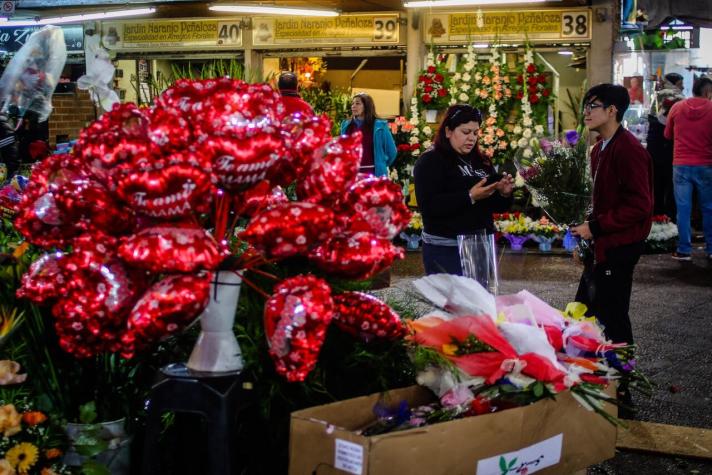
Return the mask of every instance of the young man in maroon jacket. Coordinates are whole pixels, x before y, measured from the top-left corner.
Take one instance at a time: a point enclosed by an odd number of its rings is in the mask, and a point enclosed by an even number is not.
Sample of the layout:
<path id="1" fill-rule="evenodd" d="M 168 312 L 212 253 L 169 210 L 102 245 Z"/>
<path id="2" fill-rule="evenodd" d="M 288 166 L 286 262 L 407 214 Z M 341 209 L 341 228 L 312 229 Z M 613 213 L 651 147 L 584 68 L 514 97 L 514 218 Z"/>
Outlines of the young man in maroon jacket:
<path id="1" fill-rule="evenodd" d="M 600 139 L 593 148 L 591 159 L 591 171 L 593 183 L 593 208 L 587 221 L 573 228 L 571 233 L 593 241 L 593 258 L 585 266 L 577 294 L 575 299 L 589 306 L 589 313 L 595 316 L 604 327 L 606 336 L 615 342 L 634 343 L 629 315 L 629 309 L 634 267 L 638 262 L 651 227 L 653 206 L 651 156 L 633 135 L 621 126 L 622 117 L 629 105 L 628 91 L 622 85 L 602 84 L 589 89 L 584 98 L 584 121 L 589 130 L 599 133 Z"/>

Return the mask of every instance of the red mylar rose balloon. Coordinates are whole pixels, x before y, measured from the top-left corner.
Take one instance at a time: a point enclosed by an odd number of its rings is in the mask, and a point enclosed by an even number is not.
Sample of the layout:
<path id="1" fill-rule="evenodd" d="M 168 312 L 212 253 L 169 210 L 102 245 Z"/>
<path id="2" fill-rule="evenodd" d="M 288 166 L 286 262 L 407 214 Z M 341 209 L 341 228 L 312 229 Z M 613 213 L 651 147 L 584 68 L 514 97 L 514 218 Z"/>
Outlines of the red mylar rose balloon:
<path id="1" fill-rule="evenodd" d="M 281 126 L 285 148 L 288 152 L 271 168 L 268 177 L 271 182 L 286 187 L 298 178 L 303 178 L 314 159 L 316 153 L 331 140 L 331 123 L 327 116 L 319 116 L 305 117 L 300 114 L 292 114 L 284 119 Z"/>
<path id="2" fill-rule="evenodd" d="M 269 344 L 269 352 L 275 363 L 277 373 L 286 377 L 289 382 L 303 381 L 314 367 L 333 313 L 333 304 L 330 287 L 324 280 L 310 275 L 299 275 L 283 281 L 276 286 L 273 294 L 267 301 L 264 308 L 265 333 Z"/>
<path id="3" fill-rule="evenodd" d="M 129 352 L 133 348 L 140 349 L 157 340 L 181 330 L 188 324 L 198 317 L 208 304 L 210 288 L 210 277 L 208 273 L 193 275 L 175 275 L 164 278 L 146 291 L 133 308 L 130 313 L 128 321 L 128 332 L 122 339 Z"/>
<path id="4" fill-rule="evenodd" d="M 330 204 L 342 198 L 348 188 L 356 179 L 362 152 L 361 139 L 361 131 L 357 132 L 349 136 L 344 135 L 332 140 L 324 147 L 322 156 L 317 155 L 306 172 L 304 179 L 297 184 L 297 193 L 300 198 L 310 202 L 314 202 L 322 204 Z"/>
<path id="5" fill-rule="evenodd" d="M 235 212 L 240 216 L 252 216 L 270 207 L 289 202 L 289 200 L 283 189 L 278 186 L 273 186 L 268 180 L 264 180 L 251 188 L 238 194 L 235 198 L 236 207 Z"/>
<path id="6" fill-rule="evenodd" d="M 322 206 L 311 203 L 291 202 L 276 205 L 254 216 L 244 232 L 240 233 L 240 237 L 270 257 L 283 258 L 306 253 L 309 249 L 325 239 L 330 235 L 334 222 L 334 215 L 332 211 Z"/>
<path id="7" fill-rule="evenodd" d="M 45 253 L 32 263 L 28 270 L 22 277 L 22 284 L 15 294 L 19 298 L 27 298 L 35 303 L 42 304 L 47 300 L 56 298 L 64 293 L 65 281 L 63 270 L 65 255 L 60 252 L 54 252 L 50 253 Z"/>
<path id="8" fill-rule="evenodd" d="M 241 129 L 245 126 L 245 122 L 260 118 L 270 121 L 281 121 L 285 113 L 285 109 L 282 103 L 280 94 L 267 84 L 250 84 L 237 80 L 231 90 L 227 91 L 221 90 L 209 95 L 206 99 L 206 105 L 209 109 L 208 117 L 213 131 L 218 134 L 225 133 L 229 134 L 233 131 Z"/>
<path id="9" fill-rule="evenodd" d="M 343 277 L 357 279 L 367 279 L 388 268 L 395 258 L 404 258 L 404 250 L 393 245 L 390 240 L 377 237 L 369 233 L 362 232 L 348 237 L 333 237 L 313 250 L 309 257 L 321 270 Z"/>
<path id="10" fill-rule="evenodd" d="M 194 226 L 154 226 L 143 230 L 125 239 L 123 243 L 119 248 L 119 254 L 122 259 L 133 266 L 159 273 L 190 273 L 200 270 L 213 270 L 218 266 L 223 257 L 217 242 L 205 229 Z"/>
<path id="11" fill-rule="evenodd" d="M 379 237 L 391 240 L 398 234 L 400 230 L 408 225 L 411 214 L 408 208 L 404 203 L 400 186 L 384 177 L 379 178 L 373 177 L 357 182 L 351 186 L 345 199 L 339 208 L 343 214 L 344 226 L 350 235 L 362 231 L 370 232 Z"/>
<path id="12" fill-rule="evenodd" d="M 254 185 L 265 178 L 270 168 L 285 154 L 282 141 L 277 129 L 265 122 L 260 128 L 255 128 L 249 136 L 241 139 L 226 137 L 217 137 L 206 140 L 200 147 L 200 152 L 210 161 L 214 175 L 218 178 L 218 186 L 230 191 L 240 191 Z"/>
<path id="13" fill-rule="evenodd" d="M 174 109 L 170 109 L 154 108 L 151 113 L 148 136 L 153 144 L 161 149 L 162 153 L 167 153 L 171 151 L 179 151 L 188 147 L 195 139 L 191 122 L 189 117 L 185 117 L 183 113 Z"/>
<path id="14" fill-rule="evenodd" d="M 117 179 L 117 194 L 138 212 L 150 217 L 161 219 L 178 219 L 206 211 L 210 205 L 211 180 L 208 167 L 195 155 L 187 152 L 179 154 L 174 154 L 164 159 L 143 160 L 125 169 L 123 174 Z"/>
<path id="15" fill-rule="evenodd" d="M 382 339 L 393 340 L 404 337 L 406 329 L 399 316 L 386 304 L 373 296 L 359 292 L 345 292 L 333 297 L 334 303 L 334 321 L 340 329 L 367 342 L 374 339 Z"/>

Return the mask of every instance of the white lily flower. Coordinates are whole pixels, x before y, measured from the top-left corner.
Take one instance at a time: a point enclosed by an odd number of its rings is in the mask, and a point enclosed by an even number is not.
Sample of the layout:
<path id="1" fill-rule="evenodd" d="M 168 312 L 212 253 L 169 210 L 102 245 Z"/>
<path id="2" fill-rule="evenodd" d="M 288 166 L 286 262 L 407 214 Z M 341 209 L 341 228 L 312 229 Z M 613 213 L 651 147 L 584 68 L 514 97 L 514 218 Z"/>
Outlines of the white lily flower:
<path id="1" fill-rule="evenodd" d="M 532 119 L 528 117 L 524 117 L 522 124 L 526 127 L 531 127 L 533 123 Z"/>
<path id="2" fill-rule="evenodd" d="M 463 93 L 461 93 L 458 97 L 459 100 L 463 102 L 465 102 L 469 101 L 469 97 L 467 94 Z"/>
<path id="3" fill-rule="evenodd" d="M 531 129 L 527 128 L 523 130 L 522 135 L 525 138 L 531 138 L 532 134 L 532 133 Z"/>

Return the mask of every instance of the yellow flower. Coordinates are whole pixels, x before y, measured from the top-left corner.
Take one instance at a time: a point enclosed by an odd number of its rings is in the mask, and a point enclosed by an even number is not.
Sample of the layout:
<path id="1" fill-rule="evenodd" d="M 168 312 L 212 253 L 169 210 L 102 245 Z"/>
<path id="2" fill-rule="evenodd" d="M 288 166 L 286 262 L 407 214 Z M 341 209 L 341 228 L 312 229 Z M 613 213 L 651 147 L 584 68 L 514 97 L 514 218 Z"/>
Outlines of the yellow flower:
<path id="1" fill-rule="evenodd" d="M 38 448 L 34 445 L 28 442 L 24 442 L 16 445 L 7 451 L 6 456 L 7 461 L 20 473 L 26 473 L 37 462 L 39 454 Z"/>
<path id="2" fill-rule="evenodd" d="M 25 252 L 29 249 L 29 243 L 26 241 L 22 243 L 13 251 L 13 257 L 17 259 L 18 259 L 23 256 Z"/>
<path id="3" fill-rule="evenodd" d="M 5 459 L 0 459 L 0 475 L 16 475 L 16 472 L 12 465 Z"/>
<path id="4" fill-rule="evenodd" d="M 442 353 L 448 356 L 455 356 L 458 348 L 457 345 L 449 344 L 443 344 L 442 347 Z"/>
<path id="5" fill-rule="evenodd" d="M 18 374 L 20 367 L 19 363 L 11 360 L 0 360 L 0 386 L 8 385 L 13 384 L 18 384 L 24 382 L 27 377 L 27 374 Z"/>
<path id="6" fill-rule="evenodd" d="M 0 407 L 0 432 L 2 432 L 5 437 L 9 437 L 18 433 L 21 429 L 20 425 L 21 421 L 21 415 L 16 410 L 15 406 L 12 404 L 8 404 Z"/>

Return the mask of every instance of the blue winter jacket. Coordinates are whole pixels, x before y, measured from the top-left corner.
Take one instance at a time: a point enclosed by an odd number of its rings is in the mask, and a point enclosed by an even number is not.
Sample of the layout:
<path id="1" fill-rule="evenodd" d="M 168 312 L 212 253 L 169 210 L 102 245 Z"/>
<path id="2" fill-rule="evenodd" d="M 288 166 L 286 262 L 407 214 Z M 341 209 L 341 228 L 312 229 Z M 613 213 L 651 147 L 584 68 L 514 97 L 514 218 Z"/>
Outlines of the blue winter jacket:
<path id="1" fill-rule="evenodd" d="M 387 176 L 388 172 L 387 167 L 393 163 L 397 154 L 396 146 L 391 132 L 386 120 L 376 119 L 374 125 L 373 139 L 374 153 L 375 176 Z M 351 118 L 341 122 L 340 134 L 345 134 L 351 122 Z"/>

